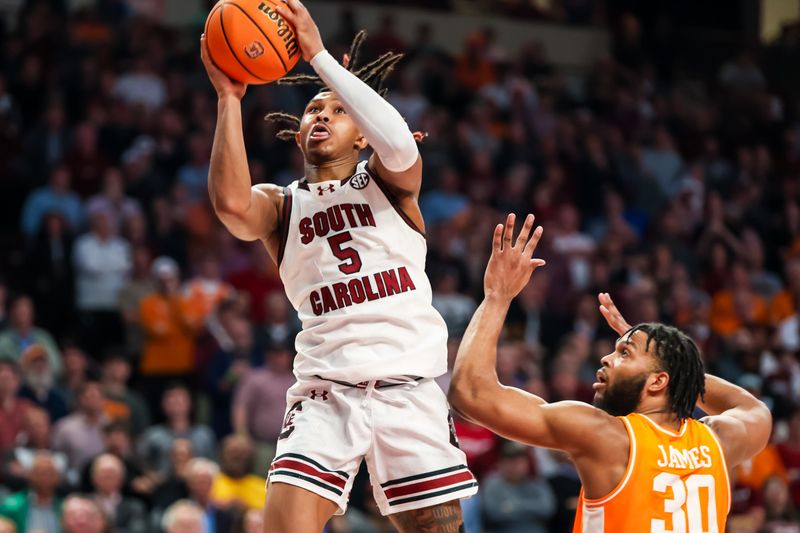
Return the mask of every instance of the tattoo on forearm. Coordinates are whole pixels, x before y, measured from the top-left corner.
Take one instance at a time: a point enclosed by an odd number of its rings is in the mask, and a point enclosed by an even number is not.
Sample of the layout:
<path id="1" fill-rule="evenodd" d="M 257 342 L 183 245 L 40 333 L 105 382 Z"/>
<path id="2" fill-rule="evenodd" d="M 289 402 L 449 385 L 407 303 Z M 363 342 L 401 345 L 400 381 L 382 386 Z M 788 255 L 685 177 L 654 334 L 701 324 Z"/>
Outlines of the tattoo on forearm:
<path id="1" fill-rule="evenodd" d="M 460 504 L 456 501 L 430 507 L 391 515 L 390 518 L 401 533 L 464 533 Z"/>

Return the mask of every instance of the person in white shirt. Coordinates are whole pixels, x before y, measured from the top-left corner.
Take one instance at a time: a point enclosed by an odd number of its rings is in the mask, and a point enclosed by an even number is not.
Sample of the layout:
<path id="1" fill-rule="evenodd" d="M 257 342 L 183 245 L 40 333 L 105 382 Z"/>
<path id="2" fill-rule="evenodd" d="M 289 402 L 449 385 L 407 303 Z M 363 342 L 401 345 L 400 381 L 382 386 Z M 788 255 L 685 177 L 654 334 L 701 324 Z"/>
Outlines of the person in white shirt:
<path id="1" fill-rule="evenodd" d="M 112 344 L 119 343 L 123 336 L 122 322 L 118 310 L 118 293 L 128 279 L 132 268 L 132 255 L 129 243 L 115 234 L 111 221 L 105 209 L 98 209 L 90 213 L 91 230 L 76 240 L 73 256 L 76 284 L 76 306 L 78 310 L 81 329 L 81 342 L 85 349 L 95 355 Z"/>

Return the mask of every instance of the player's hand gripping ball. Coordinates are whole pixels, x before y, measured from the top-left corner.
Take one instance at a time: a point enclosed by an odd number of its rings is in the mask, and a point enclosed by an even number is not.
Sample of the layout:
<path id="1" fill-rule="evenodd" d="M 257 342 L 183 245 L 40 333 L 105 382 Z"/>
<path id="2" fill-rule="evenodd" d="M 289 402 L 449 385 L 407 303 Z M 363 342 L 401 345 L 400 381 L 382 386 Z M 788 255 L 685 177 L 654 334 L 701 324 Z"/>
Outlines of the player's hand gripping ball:
<path id="1" fill-rule="evenodd" d="M 205 33 L 209 52 L 214 64 L 232 79 L 247 84 L 266 84 L 281 78 L 293 68 L 301 56 L 301 52 L 294 27 L 275 10 L 276 2 L 272 0 L 220 0 L 209 13 L 205 26 Z"/>

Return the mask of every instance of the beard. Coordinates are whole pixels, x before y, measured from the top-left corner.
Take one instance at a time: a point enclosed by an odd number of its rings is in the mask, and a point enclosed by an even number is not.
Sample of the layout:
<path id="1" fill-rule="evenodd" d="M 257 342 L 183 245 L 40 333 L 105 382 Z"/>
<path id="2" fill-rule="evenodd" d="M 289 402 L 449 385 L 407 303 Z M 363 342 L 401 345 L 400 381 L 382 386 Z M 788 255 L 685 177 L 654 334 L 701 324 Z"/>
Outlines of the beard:
<path id="1" fill-rule="evenodd" d="M 623 380 L 617 381 L 613 386 L 607 385 L 603 395 L 595 394 L 593 403 L 595 407 L 602 409 L 612 416 L 625 416 L 635 411 L 641 398 L 641 394 L 647 379 L 647 375 L 643 375 Z"/>

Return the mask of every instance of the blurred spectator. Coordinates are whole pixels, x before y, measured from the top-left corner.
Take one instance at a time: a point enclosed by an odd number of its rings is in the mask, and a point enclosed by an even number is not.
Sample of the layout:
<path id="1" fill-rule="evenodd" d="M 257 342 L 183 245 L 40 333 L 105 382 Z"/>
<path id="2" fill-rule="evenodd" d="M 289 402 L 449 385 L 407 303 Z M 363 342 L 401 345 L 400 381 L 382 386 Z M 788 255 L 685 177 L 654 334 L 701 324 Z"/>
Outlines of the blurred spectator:
<path id="1" fill-rule="evenodd" d="M 455 269 L 443 269 L 438 274 L 433 282 L 432 306 L 440 313 L 446 324 L 449 334 L 460 337 L 464 332 L 477 306 L 476 302 L 470 297 L 457 291 L 460 285 L 459 272 Z"/>
<path id="2" fill-rule="evenodd" d="M 379 28 L 374 32 L 370 33 L 367 43 L 371 50 L 376 55 L 381 55 L 389 51 L 400 52 L 405 51 L 405 43 L 395 30 L 395 21 L 393 16 L 387 14 L 382 16 Z"/>
<path id="3" fill-rule="evenodd" d="M 212 502 L 219 507 L 225 509 L 261 509 L 265 506 L 266 490 L 266 479 L 252 474 L 254 467 L 255 450 L 249 439 L 243 435 L 230 435 L 223 440 L 220 453 L 220 461 L 221 473 L 215 477 L 210 496 Z"/>
<path id="4" fill-rule="evenodd" d="M 460 179 L 456 170 L 451 167 L 444 167 L 440 172 L 439 183 L 436 188 L 424 194 L 420 200 L 420 207 L 427 225 L 433 227 L 438 223 L 450 220 L 467 210 L 469 206 L 469 199 L 460 192 Z"/>
<path id="5" fill-rule="evenodd" d="M 800 258 L 793 258 L 784 265 L 786 281 L 786 288 L 772 296 L 769 310 L 770 320 L 772 324 L 777 324 L 790 317 L 796 314 L 798 309 L 797 303 L 800 296 Z"/>
<path id="6" fill-rule="evenodd" d="M 498 459 L 497 452 L 499 438 L 489 430 L 454 414 L 453 427 L 458 439 L 459 446 L 466 455 L 468 467 L 479 480 L 493 470 Z"/>
<path id="7" fill-rule="evenodd" d="M 124 496 L 121 491 L 125 475 L 125 467 L 117 456 L 110 454 L 104 454 L 95 459 L 92 468 L 92 479 L 94 487 L 94 500 L 104 513 L 106 523 L 111 524 L 115 530 L 126 531 L 133 533 L 148 531 L 146 514 L 144 506 L 140 501 Z"/>
<path id="8" fill-rule="evenodd" d="M 42 118 L 33 128 L 26 140 L 26 148 L 29 164 L 36 175 L 46 174 L 61 161 L 68 145 L 68 138 L 67 119 L 62 102 L 54 101 L 49 103 Z"/>
<path id="9" fill-rule="evenodd" d="M 735 58 L 722 65 L 719 72 L 719 80 L 722 85 L 735 92 L 746 92 L 755 90 L 764 87 L 766 81 L 762 72 L 756 63 L 752 52 L 748 50 L 742 50 Z"/>
<path id="10" fill-rule="evenodd" d="M 194 133 L 189 140 L 189 161 L 178 170 L 177 177 L 178 183 L 185 187 L 189 195 L 189 198 L 195 200 L 206 197 L 207 193 L 207 186 L 211 148 L 211 140 L 205 133 Z"/>
<path id="11" fill-rule="evenodd" d="M 206 256 L 201 262 L 196 276 L 186 281 L 182 289 L 186 298 L 194 303 L 199 310 L 203 318 L 207 317 L 220 302 L 232 294 L 232 287 L 221 279 L 221 266 L 219 260 L 212 256 Z"/>
<path id="12" fill-rule="evenodd" d="M 419 90 L 419 82 L 414 77 L 411 71 L 405 70 L 399 73 L 399 85 L 397 90 L 393 91 L 388 95 L 387 99 L 397 110 L 405 120 L 412 131 L 418 130 L 422 123 L 422 116 L 428 109 L 430 105 L 426 98 Z"/>
<path id="13" fill-rule="evenodd" d="M 266 293 L 264 306 L 265 314 L 264 322 L 257 326 L 256 337 L 256 346 L 268 348 L 273 346 L 292 345 L 296 336 L 300 329 L 299 320 L 283 290 Z"/>
<path id="14" fill-rule="evenodd" d="M 128 384 L 131 374 L 131 365 L 129 359 L 115 351 L 106 357 L 103 363 L 101 373 L 101 383 L 106 401 L 106 410 L 114 420 L 124 420 L 129 425 L 132 437 L 137 438 L 150 424 L 150 415 L 146 401 L 138 392 L 129 388 Z"/>
<path id="15" fill-rule="evenodd" d="M 104 450 L 103 428 L 108 420 L 104 412 L 104 404 L 105 400 L 100 383 L 93 381 L 87 381 L 82 386 L 78 394 L 78 401 L 77 410 L 60 421 L 55 426 L 53 438 L 53 449 L 65 453 L 68 457 L 70 481 L 77 481 L 80 470 L 95 456 Z"/>
<path id="16" fill-rule="evenodd" d="M 17 397 L 20 386 L 19 366 L 16 362 L 6 359 L 0 359 L 0 453 L 4 454 L 13 448 L 19 435 L 22 431 L 27 411 L 33 407 L 30 401 Z"/>
<path id="17" fill-rule="evenodd" d="M 47 354 L 41 345 L 32 344 L 24 353 L 19 363 L 23 380 L 23 384 L 18 394 L 22 398 L 28 399 L 33 403 L 46 410 L 51 421 L 56 422 L 68 414 L 68 408 L 66 398 L 56 385 L 55 375 L 51 367 Z"/>
<path id="18" fill-rule="evenodd" d="M 89 121 L 85 121 L 75 128 L 71 147 L 64 157 L 64 162 L 73 177 L 72 187 L 81 197 L 85 199 L 99 192 L 101 188 L 103 171 L 110 165 L 107 157 L 100 149 L 97 138 L 98 134 L 96 125 Z"/>
<path id="19" fill-rule="evenodd" d="M 188 466 L 192 458 L 192 450 L 191 443 L 186 439 L 175 439 L 170 450 L 170 469 L 166 474 L 151 472 L 147 478 L 156 482 L 150 499 L 155 517 L 161 515 L 165 509 L 178 500 L 188 498 L 189 494 L 186 479 L 188 472 Z"/>
<path id="20" fill-rule="evenodd" d="M 63 510 L 62 525 L 64 533 L 104 533 L 107 529 L 107 525 L 102 511 L 96 502 L 86 497 L 73 495 L 66 498 L 63 503 Z"/>
<path id="21" fill-rule="evenodd" d="M 148 497 L 152 491 L 155 483 L 144 475 L 138 465 L 138 459 L 133 454 L 130 434 L 127 423 L 120 421 L 112 421 L 104 425 L 103 430 L 104 444 L 102 453 L 86 463 L 80 474 L 80 487 L 83 492 L 90 493 L 93 489 L 92 475 L 94 464 L 100 456 L 107 454 L 112 455 L 121 461 L 124 468 L 124 478 L 121 490 L 127 496 L 133 496 L 143 498 Z"/>
<path id="22" fill-rule="evenodd" d="M 800 533 L 800 518 L 790 496 L 786 481 L 778 477 L 772 477 L 767 479 L 764 486 L 764 519 L 763 524 L 759 530 L 759 533 Z"/>
<path id="23" fill-rule="evenodd" d="M 581 488 L 581 481 L 571 459 L 565 453 L 548 450 L 548 452 L 555 461 L 556 470 L 547 479 L 556 500 L 555 512 L 548 523 L 549 531 L 556 533 L 566 533 L 572 531 L 578 504 L 578 498 Z"/>
<path id="24" fill-rule="evenodd" d="M 255 345 L 252 324 L 243 317 L 238 316 L 231 319 L 227 331 L 231 338 L 232 346 L 230 350 L 222 350 L 216 353 L 210 362 L 207 379 L 209 392 L 213 407 L 211 416 L 212 426 L 218 438 L 228 435 L 232 431 L 231 414 L 233 394 L 239 383 L 252 371 L 253 367 L 260 366 L 263 357 Z"/>
<path id="25" fill-rule="evenodd" d="M 68 169 L 61 165 L 53 169 L 48 186 L 33 190 L 25 201 L 23 206 L 21 226 L 24 234 L 31 239 L 39 232 L 45 216 L 51 213 L 58 213 L 62 215 L 70 230 L 74 232 L 80 230 L 84 219 L 84 207 L 79 197 L 70 188 L 71 175 Z"/>
<path id="26" fill-rule="evenodd" d="M 118 310 L 119 292 L 127 280 L 131 269 L 131 251 L 128 242 L 116 235 L 108 214 L 102 207 L 90 213 L 91 231 L 75 241 L 74 256 L 76 283 L 76 303 L 83 332 L 82 336 L 84 344 L 92 357 L 99 357 L 102 351 L 111 344 L 120 343 L 124 334 Z"/>
<path id="27" fill-rule="evenodd" d="M 248 435 L 265 450 L 257 463 L 266 464 L 261 459 L 269 462 L 274 456 L 274 447 L 282 428 L 286 405 L 286 392 L 296 381 L 292 370 L 293 354 L 287 346 L 276 345 L 265 353 L 265 366 L 254 370 L 243 377 L 234 395 L 232 418 L 234 429 L 239 434 Z"/>
<path id="28" fill-rule="evenodd" d="M 232 274 L 228 280 L 233 287 L 247 296 L 251 315 L 256 323 L 263 323 L 266 318 L 266 310 L 264 306 L 267 294 L 275 291 L 282 292 L 282 285 L 277 268 L 269 256 L 264 246 L 259 243 L 250 244 L 251 259 L 249 267 L 245 270 Z"/>
<path id="29" fill-rule="evenodd" d="M 29 249 L 27 270 L 32 282 L 32 293 L 39 311 L 39 322 L 57 337 L 69 332 L 73 325 L 71 319 L 64 318 L 73 316 L 74 303 L 73 235 L 67 225 L 65 218 L 57 212 L 51 212 L 45 216 L 42 227 Z"/>
<path id="30" fill-rule="evenodd" d="M 486 40 L 484 34 L 476 32 L 468 36 L 464 44 L 464 48 L 462 53 L 457 59 L 455 75 L 460 83 L 466 88 L 474 91 L 494 81 L 495 77 L 494 67 L 486 55 Z"/>
<path id="31" fill-rule="evenodd" d="M 146 380 L 146 396 L 151 405 L 151 411 L 156 412 L 158 392 L 167 383 L 176 379 L 186 378 L 193 368 L 194 360 L 195 337 L 202 324 L 202 314 L 196 303 L 183 297 L 179 292 L 180 282 L 178 266 L 175 261 L 167 257 L 159 257 L 152 264 L 152 274 L 157 291 L 144 297 L 140 305 L 140 322 L 145 332 L 145 344 L 140 363 L 140 372 Z"/>
<path id="32" fill-rule="evenodd" d="M 45 533 L 60 533 L 59 526 L 62 502 L 61 498 L 57 496 L 56 489 L 60 483 L 60 475 L 52 455 L 45 451 L 40 451 L 35 456 L 27 472 L 29 486 L 28 490 L 13 494 L 0 501 L 0 515 L 13 521 L 18 531 L 41 531 Z"/>
<path id="33" fill-rule="evenodd" d="M 203 513 L 204 531 L 226 531 L 231 527 L 234 515 L 231 511 L 218 507 L 212 500 L 211 491 L 215 481 L 219 474 L 219 468 L 216 463 L 203 458 L 196 458 L 188 463 L 186 477 L 190 500 L 201 508 Z"/>
<path id="34" fill-rule="evenodd" d="M 111 231 L 115 234 L 119 234 L 127 220 L 141 215 L 141 208 L 137 200 L 125 195 L 124 182 L 124 177 L 121 171 L 115 167 L 108 167 L 103 176 L 103 188 L 100 193 L 90 198 L 87 203 L 87 212 L 91 214 L 102 212 L 106 214 L 111 227 Z"/>
<path id="35" fill-rule="evenodd" d="M 746 325 L 766 324 L 768 317 L 768 309 L 764 298 L 754 292 L 746 269 L 743 263 L 737 261 L 732 264 L 727 288 L 713 295 L 711 328 L 717 333 L 723 335 L 734 333 Z"/>
<path id="36" fill-rule="evenodd" d="M 488 527 L 499 533 L 547 533 L 547 521 L 555 511 L 555 499 L 550 487 L 546 482 L 531 475 L 531 463 L 527 448 L 517 443 L 505 442 L 501 448 L 501 457 L 498 467 L 498 473 L 491 475 L 483 482 L 482 499 Z"/>
<path id="37" fill-rule="evenodd" d="M 3 463 L 0 469 L 0 483 L 13 491 L 24 490 L 27 486 L 27 474 L 37 454 L 42 451 L 50 453 L 59 472 L 67 472 L 67 459 L 64 454 L 50 452 L 51 440 L 51 424 L 46 412 L 37 408 L 31 408 L 26 411 L 24 419 L 24 426 L 18 437 L 14 449 L 2 458 Z"/>
<path id="38" fill-rule="evenodd" d="M 128 280 L 119 292 L 119 310 L 125 325 L 125 338 L 126 354 L 141 354 L 144 344 L 144 334 L 140 321 L 140 307 L 142 299 L 153 292 L 155 288 L 151 274 L 151 263 L 152 259 L 150 251 L 144 246 L 134 246 L 132 252 L 132 267 L 131 274 Z"/>
<path id="39" fill-rule="evenodd" d="M 148 57 L 142 55 L 133 59 L 133 68 L 125 72 L 115 80 L 113 94 L 129 104 L 142 107 L 144 111 L 156 111 L 166 103 L 167 93 L 164 81 L 154 70 Z"/>
<path id="40" fill-rule="evenodd" d="M 146 430 L 139 440 L 137 448 L 138 454 L 147 471 L 163 474 L 169 471 L 170 461 L 170 453 L 175 439 L 187 439 L 191 444 L 192 453 L 196 456 L 209 458 L 214 456 L 215 441 L 214 436 L 210 429 L 203 425 L 193 425 L 190 418 L 192 404 L 189 390 L 183 385 L 171 385 L 164 392 L 162 398 L 163 411 L 166 418 L 166 424 L 153 426 Z"/>
<path id="41" fill-rule="evenodd" d="M 165 533 L 201 533 L 216 530 L 207 528 L 208 521 L 204 515 L 203 509 L 195 503 L 188 501 L 182 500 L 175 503 L 167 509 L 161 522 L 161 527 Z"/>
<path id="42" fill-rule="evenodd" d="M 51 367 L 56 375 L 60 375 L 63 369 L 61 358 L 58 348 L 50 333 L 34 325 L 34 306 L 30 297 L 22 295 L 14 299 L 10 306 L 9 326 L 0 333 L 0 356 L 10 358 L 16 361 L 20 360 L 26 349 L 35 344 L 40 346 L 46 351 Z"/>
<path id="43" fill-rule="evenodd" d="M 791 497 L 794 503 L 795 507 L 800 507 L 800 408 L 796 408 L 788 418 L 788 435 L 786 441 L 781 443 L 777 444 L 777 451 L 785 468 L 790 485 Z"/>
<path id="44" fill-rule="evenodd" d="M 70 409 L 74 409 L 77 403 L 79 393 L 90 376 L 90 364 L 86 353 L 78 346 L 70 341 L 66 341 L 63 345 L 64 372 L 60 383 Z"/>

